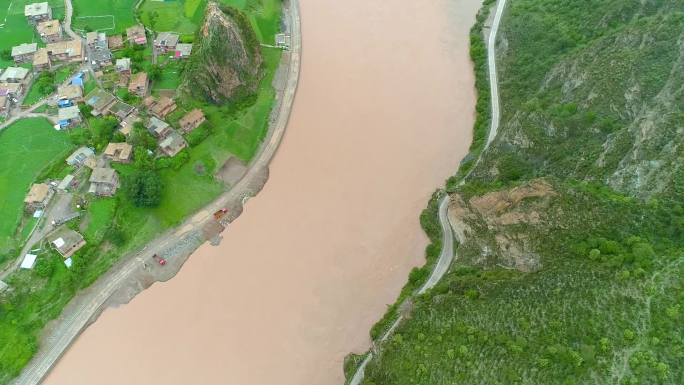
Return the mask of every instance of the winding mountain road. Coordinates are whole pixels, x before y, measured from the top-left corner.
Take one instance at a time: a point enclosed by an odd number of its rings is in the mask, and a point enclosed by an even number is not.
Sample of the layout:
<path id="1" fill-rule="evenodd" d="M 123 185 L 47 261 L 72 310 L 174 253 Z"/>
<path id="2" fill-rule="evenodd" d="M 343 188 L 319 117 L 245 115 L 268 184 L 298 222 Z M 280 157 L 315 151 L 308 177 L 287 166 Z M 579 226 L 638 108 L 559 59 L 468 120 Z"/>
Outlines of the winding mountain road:
<path id="1" fill-rule="evenodd" d="M 487 140 L 481 154 L 485 152 L 498 133 L 500 117 L 500 110 L 496 64 L 496 38 L 506 0 L 499 0 L 497 5 L 487 44 L 489 78 L 490 82 L 492 119 Z M 454 248 L 454 235 L 448 217 L 449 194 L 440 199 L 438 214 L 442 230 L 442 249 L 437 262 L 429 278 L 418 291 L 417 295 L 423 294 L 437 284 L 448 270 L 455 257 Z M 372 349 L 358 367 L 348 385 L 360 385 L 364 378 L 366 367 L 374 355 Z M 400 315 L 380 339 L 374 342 L 373 346 L 378 346 L 386 341 L 403 320 L 403 316 Z M 462 185 L 470 173 L 460 181 Z M 481 156 L 477 160 L 475 166 L 479 163 Z"/>

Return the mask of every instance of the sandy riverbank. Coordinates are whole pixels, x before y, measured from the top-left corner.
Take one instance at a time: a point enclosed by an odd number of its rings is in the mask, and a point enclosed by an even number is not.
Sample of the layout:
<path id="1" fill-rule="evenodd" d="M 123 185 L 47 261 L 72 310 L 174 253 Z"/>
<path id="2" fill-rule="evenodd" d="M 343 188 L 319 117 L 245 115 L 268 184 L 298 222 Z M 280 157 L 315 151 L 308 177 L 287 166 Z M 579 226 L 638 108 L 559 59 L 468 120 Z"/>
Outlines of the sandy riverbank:
<path id="1" fill-rule="evenodd" d="M 304 53 L 300 86 L 288 132 L 271 168 L 270 179 L 261 193 L 247 203 L 244 214 L 230 226 L 220 247 L 202 246 L 172 281 L 155 285 L 125 306 L 107 311 L 81 336 L 46 380 L 47 384 L 338 384 L 342 383 L 342 359 L 347 352 L 367 348 L 369 327 L 382 315 L 386 304 L 394 300 L 411 267 L 420 263 L 426 240 L 419 227 L 418 216 L 433 189 L 454 171 L 469 146 L 474 104 L 473 77 L 468 54 L 468 31 L 480 2 L 473 0 L 439 0 L 431 3 L 415 2 L 301 0 Z"/>

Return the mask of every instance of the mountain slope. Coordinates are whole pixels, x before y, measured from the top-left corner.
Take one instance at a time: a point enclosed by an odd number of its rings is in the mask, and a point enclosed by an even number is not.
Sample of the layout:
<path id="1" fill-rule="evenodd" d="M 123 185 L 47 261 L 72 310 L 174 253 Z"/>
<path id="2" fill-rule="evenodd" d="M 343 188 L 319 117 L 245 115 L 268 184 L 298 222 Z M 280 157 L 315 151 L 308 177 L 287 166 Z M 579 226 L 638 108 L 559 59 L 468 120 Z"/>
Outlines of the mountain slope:
<path id="1" fill-rule="evenodd" d="M 511 0 L 497 40 L 502 116 L 499 134 L 463 186 L 449 182 L 451 201 L 449 216 L 460 244 L 456 264 L 434 290 L 404 307 L 405 319 L 366 370 L 366 384 L 684 384 L 684 220 L 681 133 L 684 128 L 684 73 L 682 69 L 684 54 L 684 2 L 672 0 Z"/>

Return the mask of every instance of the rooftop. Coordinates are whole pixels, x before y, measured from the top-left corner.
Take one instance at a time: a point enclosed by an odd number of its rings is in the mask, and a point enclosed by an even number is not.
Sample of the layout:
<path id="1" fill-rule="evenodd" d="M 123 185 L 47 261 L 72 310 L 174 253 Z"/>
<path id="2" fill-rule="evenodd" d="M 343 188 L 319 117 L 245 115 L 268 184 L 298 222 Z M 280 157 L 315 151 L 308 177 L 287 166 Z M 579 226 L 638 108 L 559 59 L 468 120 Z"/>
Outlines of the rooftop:
<path id="1" fill-rule="evenodd" d="M 33 184 L 30 189 L 24 201 L 24 202 L 28 204 L 37 203 L 41 203 L 47 198 L 49 191 L 49 185 L 42 183 L 40 184 Z"/>
<path id="2" fill-rule="evenodd" d="M 131 77 L 131 79 L 129 85 L 129 89 L 130 91 L 134 91 L 138 89 L 142 89 L 146 88 L 148 81 L 148 77 L 146 72 L 140 72 L 135 74 Z"/>
<path id="3" fill-rule="evenodd" d="M 169 127 L 169 124 L 155 117 L 151 117 L 149 121 L 147 126 L 148 130 L 153 132 L 155 133 L 159 133 L 163 131 L 165 129 Z"/>
<path id="4" fill-rule="evenodd" d="M 113 95 L 107 92 L 102 89 L 96 88 L 87 95 L 86 94 L 85 100 L 86 104 L 101 112 L 100 110 L 107 107 L 114 102 L 115 98 Z"/>
<path id="5" fill-rule="evenodd" d="M 131 66 L 131 59 L 129 58 L 120 58 L 122 59 L 117 59 L 115 64 L 116 66 L 117 71 L 125 71 L 130 70 Z"/>
<path id="6" fill-rule="evenodd" d="M 83 96 L 83 91 L 81 87 L 76 85 L 67 85 L 63 86 L 58 86 L 58 99 L 68 99 L 70 100 L 80 98 Z"/>
<path id="7" fill-rule="evenodd" d="M 178 44 L 179 38 L 179 34 L 174 32 L 160 32 L 154 42 L 155 45 L 171 46 L 175 46 Z"/>
<path id="8" fill-rule="evenodd" d="M 40 16 L 44 15 L 48 13 L 50 9 L 48 2 L 43 2 L 41 3 L 34 3 L 25 5 L 25 16 L 27 17 L 36 16 Z"/>
<path id="9" fill-rule="evenodd" d="M 48 52 L 46 48 L 41 48 L 36 51 L 36 52 L 33 58 L 33 64 L 34 66 L 38 66 L 45 65 L 49 63 L 49 57 Z"/>
<path id="10" fill-rule="evenodd" d="M 36 27 L 39 34 L 43 36 L 48 36 L 56 34 L 59 34 L 61 29 L 60 24 L 58 20 L 50 20 L 48 21 L 40 22 Z"/>
<path id="11" fill-rule="evenodd" d="M 176 45 L 176 56 L 185 57 L 190 56 L 192 51 L 193 44 L 190 44 L 180 43 Z"/>
<path id="12" fill-rule="evenodd" d="M 123 142 L 121 143 L 109 143 L 104 152 L 106 156 L 113 158 L 116 160 L 129 160 L 132 152 L 132 146 L 127 143 Z"/>
<path id="13" fill-rule="evenodd" d="M 15 57 L 17 56 L 29 54 L 34 53 L 37 51 L 37 43 L 23 43 L 23 44 L 16 46 L 15 45 L 12 49 L 11 56 Z"/>
<path id="14" fill-rule="evenodd" d="M 116 179 L 116 171 L 111 168 L 104 168 L 98 167 L 93 169 L 89 182 L 94 183 L 104 183 L 111 184 L 115 183 Z"/>
<path id="15" fill-rule="evenodd" d="M 0 76 L 0 82 L 5 82 L 9 79 L 10 80 L 18 79 L 23 80 L 28 76 L 29 70 L 25 68 L 19 67 L 8 67 Z"/>
<path id="16" fill-rule="evenodd" d="M 82 44 L 80 40 L 70 40 L 66 41 L 51 43 L 46 45 L 46 48 L 50 54 L 55 55 L 67 54 L 69 58 L 70 57 L 77 57 L 82 55 Z"/>
<path id="17" fill-rule="evenodd" d="M 81 234 L 64 225 L 47 236 L 47 238 L 50 243 L 64 258 L 68 258 L 85 245 L 85 241 Z"/>
<path id="18" fill-rule="evenodd" d="M 182 126 L 193 123 L 194 122 L 203 119 L 204 117 L 202 110 L 198 109 L 194 109 L 185 115 L 184 117 L 179 120 L 179 124 Z"/>
<path id="19" fill-rule="evenodd" d="M 65 120 L 67 121 L 81 117 L 80 116 L 80 111 L 78 107 L 79 106 L 69 106 L 71 107 L 60 108 L 58 111 L 58 120 L 62 121 Z"/>
<path id="20" fill-rule="evenodd" d="M 90 148 L 86 147 L 80 147 L 66 159 L 66 163 L 74 165 L 73 164 L 83 163 L 85 160 L 94 155 L 94 151 Z"/>

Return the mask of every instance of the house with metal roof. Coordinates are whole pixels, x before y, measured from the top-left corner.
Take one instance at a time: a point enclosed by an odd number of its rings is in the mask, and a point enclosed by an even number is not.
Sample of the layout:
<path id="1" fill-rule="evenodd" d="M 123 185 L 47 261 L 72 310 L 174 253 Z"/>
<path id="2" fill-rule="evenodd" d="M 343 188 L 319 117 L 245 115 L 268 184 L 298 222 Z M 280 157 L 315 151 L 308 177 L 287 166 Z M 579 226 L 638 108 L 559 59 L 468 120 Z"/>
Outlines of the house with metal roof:
<path id="1" fill-rule="evenodd" d="M 40 3 L 34 3 L 25 5 L 25 10 L 24 14 L 29 24 L 34 25 L 38 24 L 39 22 L 46 21 L 52 19 L 52 12 L 48 2 L 42 2 Z"/>
<path id="2" fill-rule="evenodd" d="M 33 60 L 33 56 L 36 52 L 38 50 L 37 43 L 24 43 L 17 46 L 12 47 L 11 55 L 16 64 L 22 63 L 29 62 Z"/>
<path id="3" fill-rule="evenodd" d="M 0 82 L 11 83 L 23 83 L 27 78 L 29 73 L 28 69 L 20 67 L 8 67 L 0 76 Z"/>

